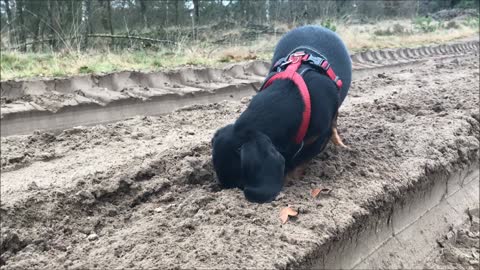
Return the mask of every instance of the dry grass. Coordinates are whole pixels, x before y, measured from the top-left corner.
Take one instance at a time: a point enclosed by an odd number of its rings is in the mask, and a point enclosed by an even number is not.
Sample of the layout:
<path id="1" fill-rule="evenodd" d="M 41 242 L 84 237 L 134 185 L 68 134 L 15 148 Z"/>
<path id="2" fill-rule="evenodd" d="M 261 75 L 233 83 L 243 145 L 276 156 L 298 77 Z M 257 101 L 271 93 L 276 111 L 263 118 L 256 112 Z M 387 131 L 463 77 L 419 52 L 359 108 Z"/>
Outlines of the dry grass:
<path id="1" fill-rule="evenodd" d="M 174 48 L 155 51 L 146 50 L 136 51 L 111 52 L 107 51 L 99 52 L 92 51 L 84 53 L 34 53 L 2 52 L 1 61 L 1 80 L 32 77 L 65 76 L 84 73 L 101 73 L 125 70 L 138 70 L 149 71 L 165 69 L 188 65 L 209 66 L 219 66 L 227 62 L 235 62 L 255 59 L 270 60 L 274 46 L 281 36 L 265 35 L 249 45 L 228 44 L 223 46 L 217 46 L 205 44 L 181 44 Z M 459 28 L 439 28 L 432 32 L 427 33 L 416 30 L 412 21 L 402 20 L 395 21 L 384 21 L 372 24 L 354 25 L 348 25 L 336 24 L 336 31 L 342 38 L 351 52 L 355 52 L 368 49 L 374 49 L 417 46 L 435 43 L 440 43 L 473 36 L 478 33 L 478 26 L 460 24 Z M 290 27 L 283 25 L 277 25 L 276 28 L 285 31 Z"/>
<path id="2" fill-rule="evenodd" d="M 347 45 L 348 49 L 354 52 L 370 49 L 394 48 L 403 47 L 413 47 L 428 44 L 444 43 L 445 42 L 471 37 L 478 33 L 478 28 L 461 26 L 457 29 L 452 28 L 448 29 L 442 28 L 432 32 L 427 33 L 416 31 L 410 20 L 397 20 L 395 21 L 385 21 L 370 25 L 355 25 L 351 26 L 339 25 L 337 31 Z M 391 30 L 394 35 L 376 35 L 376 31 L 388 29 L 394 29 L 395 25 L 399 28 L 403 27 L 404 33 L 398 33 L 394 30 Z"/>

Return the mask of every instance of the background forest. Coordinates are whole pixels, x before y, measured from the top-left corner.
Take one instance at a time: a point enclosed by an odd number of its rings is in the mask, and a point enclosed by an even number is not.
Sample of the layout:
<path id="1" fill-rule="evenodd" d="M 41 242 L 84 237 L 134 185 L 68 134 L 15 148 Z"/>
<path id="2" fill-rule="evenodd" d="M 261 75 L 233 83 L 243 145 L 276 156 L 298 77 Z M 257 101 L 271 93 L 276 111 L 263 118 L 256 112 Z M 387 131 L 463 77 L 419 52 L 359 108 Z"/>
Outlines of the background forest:
<path id="1" fill-rule="evenodd" d="M 338 32 L 352 50 L 413 45 L 467 36 L 478 30 L 478 0 L 413 0 L 403 1 L 381 0 L 338 0 L 334 1 L 274 0 L 58 0 L 0 0 L 1 43 L 2 55 L 2 78 L 20 77 L 34 75 L 61 75 L 65 73 L 100 72 L 128 68 L 158 68 L 186 64 L 205 64 L 262 58 L 268 58 L 273 45 L 283 33 L 296 26 L 306 24 L 320 24 Z M 174 55 L 174 60 L 166 61 L 164 55 Z M 461 20 L 452 20 L 460 16 Z"/>

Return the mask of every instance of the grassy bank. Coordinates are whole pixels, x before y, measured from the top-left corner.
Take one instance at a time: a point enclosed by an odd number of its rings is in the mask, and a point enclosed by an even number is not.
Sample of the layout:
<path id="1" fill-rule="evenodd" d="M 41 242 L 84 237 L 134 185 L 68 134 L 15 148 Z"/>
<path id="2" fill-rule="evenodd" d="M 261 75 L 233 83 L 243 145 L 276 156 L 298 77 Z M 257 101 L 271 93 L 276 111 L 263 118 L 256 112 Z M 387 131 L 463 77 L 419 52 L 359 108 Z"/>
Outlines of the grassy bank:
<path id="1" fill-rule="evenodd" d="M 254 41 L 244 42 L 228 42 L 228 44 L 216 45 L 207 41 L 191 43 L 183 42 L 169 48 L 158 48 L 154 50 L 124 50 L 120 52 L 105 50 L 82 52 L 73 51 L 60 53 L 49 52 L 43 53 L 21 53 L 13 51 L 2 51 L 1 60 L 1 80 L 6 80 L 18 78 L 64 76 L 86 73 L 100 73 L 124 70 L 138 70 L 151 71 L 188 65 L 209 66 L 219 66 L 228 62 L 235 62 L 256 59 L 268 60 L 271 56 L 274 46 L 283 33 L 290 28 L 284 25 L 278 25 L 279 34 L 266 34 L 258 36 Z M 402 47 L 409 47 L 446 42 L 478 35 L 478 19 L 469 19 L 462 21 L 436 22 L 425 19 L 385 21 L 367 24 L 355 24 L 345 25 L 329 21 L 328 26 L 336 31 L 342 38 L 351 52 L 369 49 L 376 49 Z M 230 30 L 230 34 L 236 30 Z"/>

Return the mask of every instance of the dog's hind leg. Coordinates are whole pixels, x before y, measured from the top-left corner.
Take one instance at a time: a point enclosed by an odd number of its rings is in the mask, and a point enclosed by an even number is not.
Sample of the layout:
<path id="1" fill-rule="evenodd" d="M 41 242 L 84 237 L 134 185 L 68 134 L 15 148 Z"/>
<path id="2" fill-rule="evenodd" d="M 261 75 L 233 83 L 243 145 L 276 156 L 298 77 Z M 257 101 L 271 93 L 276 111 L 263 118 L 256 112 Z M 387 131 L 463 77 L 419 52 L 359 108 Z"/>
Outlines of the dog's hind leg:
<path id="1" fill-rule="evenodd" d="M 343 142 L 338 132 L 337 128 L 337 124 L 338 112 L 337 112 L 332 123 L 332 135 L 331 140 L 334 145 L 339 146 L 344 148 L 348 148 Z"/>

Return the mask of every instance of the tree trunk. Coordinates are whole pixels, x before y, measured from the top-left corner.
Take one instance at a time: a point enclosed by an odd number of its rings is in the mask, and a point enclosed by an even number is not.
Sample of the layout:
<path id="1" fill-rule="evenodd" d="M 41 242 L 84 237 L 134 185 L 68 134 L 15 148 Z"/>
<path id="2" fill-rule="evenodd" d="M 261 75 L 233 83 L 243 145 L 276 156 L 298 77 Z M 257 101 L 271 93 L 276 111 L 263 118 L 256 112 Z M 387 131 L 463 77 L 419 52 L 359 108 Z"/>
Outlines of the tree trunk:
<path id="1" fill-rule="evenodd" d="M 346 4 L 346 0 L 339 0 L 335 2 L 336 6 L 336 13 L 337 17 L 338 17 L 342 16 L 345 11 Z"/>
<path id="2" fill-rule="evenodd" d="M 195 16 L 195 20 L 198 26 L 199 22 L 199 0 L 193 0 L 194 10 Z"/>
<path id="3" fill-rule="evenodd" d="M 181 2 L 180 0 L 176 0 L 175 3 L 175 25 L 178 26 L 179 22 L 179 3 Z"/>
<path id="4" fill-rule="evenodd" d="M 449 7 L 449 8 L 453 8 L 462 1 L 460 0 L 450 0 Z"/>
<path id="5" fill-rule="evenodd" d="M 10 1 L 8 0 L 4 0 L 6 12 L 7 14 L 7 22 L 9 34 L 9 44 L 12 45 L 14 44 L 14 31 L 12 23 L 13 21 L 12 15 L 10 7 Z"/>
<path id="6" fill-rule="evenodd" d="M 169 25 L 169 0 L 165 0 L 165 16 L 164 25 L 167 26 Z"/>
<path id="7" fill-rule="evenodd" d="M 110 33 L 113 37 L 114 34 L 114 31 L 112 23 L 112 15 L 111 4 L 111 0 L 107 0 L 107 8 L 108 18 L 108 22 Z M 114 43 L 114 39 L 112 37 L 111 42 L 111 47 L 113 48 Z"/>
<path id="8" fill-rule="evenodd" d="M 148 28 L 148 24 L 146 12 L 147 10 L 146 2 L 147 1 L 143 0 L 138 1 L 140 2 L 140 7 L 143 20 L 143 25 L 144 29 Z"/>
<path id="9" fill-rule="evenodd" d="M 56 25 L 55 20 L 56 14 L 54 0 L 48 0 L 48 4 L 47 2 L 48 8 L 48 14 L 50 21 L 49 20 L 51 36 L 57 36 L 56 28 L 55 25 Z M 57 47 L 57 45 L 56 38 L 55 38 L 51 40 L 50 45 L 53 48 L 51 49 L 56 49 Z"/>
<path id="10" fill-rule="evenodd" d="M 91 0 L 84 0 L 85 10 L 86 8 L 85 14 L 86 28 L 84 34 L 83 43 L 83 47 L 86 48 L 88 47 L 88 35 L 91 34 L 93 29 L 92 24 L 92 19 L 91 21 L 92 13 Z"/>
<path id="11" fill-rule="evenodd" d="M 39 38 L 43 40 L 44 38 L 44 34 L 46 26 L 45 23 L 41 23 L 39 27 L 39 36 L 42 38 Z M 44 48 L 44 43 L 41 43 L 41 51 L 42 51 L 46 50 Z"/>
<path id="12" fill-rule="evenodd" d="M 35 20 L 35 30 L 33 39 L 35 42 L 39 40 L 39 37 L 41 29 L 42 24 L 41 21 L 40 17 L 37 17 Z M 32 50 L 35 51 L 37 51 L 37 43 L 34 43 L 32 46 Z"/>
<path id="13" fill-rule="evenodd" d="M 239 2 L 240 6 L 240 14 L 241 14 L 240 18 L 244 23 L 248 22 L 247 14 L 246 5 L 247 2 L 245 1 L 241 1 Z"/>
<path id="14" fill-rule="evenodd" d="M 17 10 L 18 22 L 18 26 L 19 40 L 20 44 L 24 44 L 24 45 L 20 47 L 21 51 L 26 52 L 27 48 L 26 41 L 26 31 L 24 15 L 24 0 L 17 0 Z"/>
<path id="15" fill-rule="evenodd" d="M 267 24 L 270 24 L 270 0 L 266 0 L 265 3 L 265 17 Z"/>

